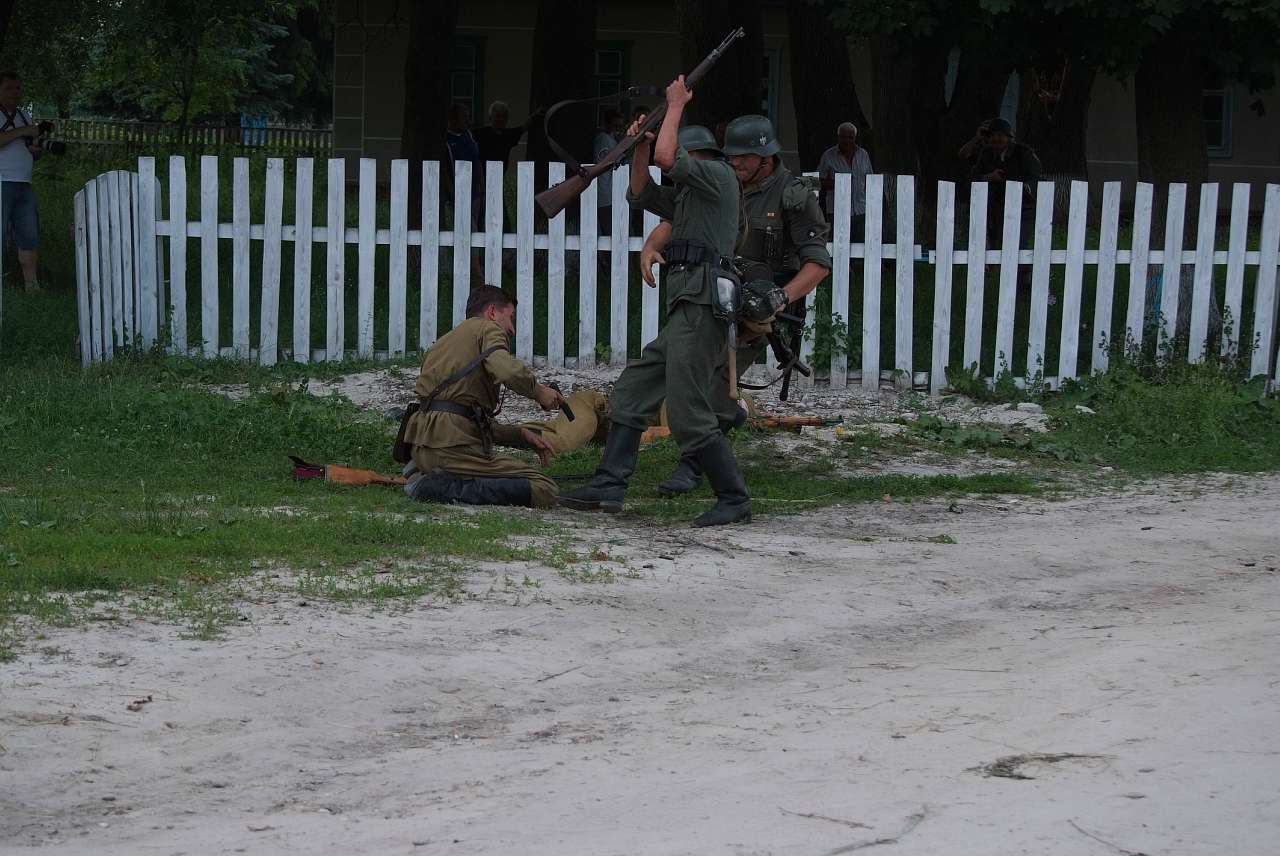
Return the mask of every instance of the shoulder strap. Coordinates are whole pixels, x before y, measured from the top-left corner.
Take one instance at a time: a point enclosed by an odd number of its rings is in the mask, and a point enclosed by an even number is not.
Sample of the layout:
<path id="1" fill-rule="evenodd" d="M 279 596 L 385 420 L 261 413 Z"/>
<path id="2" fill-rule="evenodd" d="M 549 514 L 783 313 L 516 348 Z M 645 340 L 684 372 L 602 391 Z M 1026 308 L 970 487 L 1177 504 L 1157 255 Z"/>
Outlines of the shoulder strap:
<path id="1" fill-rule="evenodd" d="M 16 119 L 21 110 L 15 110 L 12 114 L 0 106 L 0 112 L 5 118 L 4 126 L 0 126 L 0 132 L 16 129 Z"/>
<path id="2" fill-rule="evenodd" d="M 461 368 L 450 375 L 433 389 L 429 394 L 422 399 L 424 403 L 428 403 L 435 399 L 441 392 L 476 369 L 487 357 L 499 350 L 506 350 L 506 345 L 497 345 L 482 351 L 474 358 Z"/>

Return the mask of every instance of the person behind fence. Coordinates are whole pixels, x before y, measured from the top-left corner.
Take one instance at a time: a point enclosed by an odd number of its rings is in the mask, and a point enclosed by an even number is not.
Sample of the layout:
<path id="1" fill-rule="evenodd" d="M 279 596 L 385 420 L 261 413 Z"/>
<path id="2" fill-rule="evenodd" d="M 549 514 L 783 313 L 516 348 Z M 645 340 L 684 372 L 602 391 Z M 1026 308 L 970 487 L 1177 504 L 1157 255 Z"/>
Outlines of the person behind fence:
<path id="1" fill-rule="evenodd" d="M 0 75 L 0 183 L 0 242 L 11 228 L 26 289 L 32 291 L 39 290 L 37 258 L 39 231 L 36 198 L 32 183 L 34 159 L 40 157 L 43 151 L 38 141 L 39 129 L 21 108 L 22 86 L 19 75 L 13 71 L 2 71 Z"/>
<path id="2" fill-rule="evenodd" d="M 841 173 L 851 174 L 852 196 L 849 209 L 852 217 L 851 238 L 854 242 L 862 242 L 865 232 L 865 209 L 866 177 L 874 171 L 867 150 L 857 145 L 858 129 L 853 123 L 845 122 L 839 125 L 836 132 L 837 144 L 823 152 L 818 165 L 823 210 L 828 222 L 832 222 L 835 211 L 835 175 Z"/>
<path id="3" fill-rule="evenodd" d="M 467 319 L 437 341 L 426 353 L 415 388 L 421 405 L 405 427 L 404 440 L 411 447 L 411 461 L 418 471 L 405 486 L 406 495 L 418 500 L 482 505 L 553 506 L 558 492 L 555 482 L 530 463 L 495 453 L 495 445 L 534 450 L 544 464 L 558 449 L 532 427 L 499 423 L 493 420 L 502 407 L 503 387 L 537 402 L 544 411 L 555 411 L 565 401 L 559 391 L 537 381 L 531 369 L 510 352 L 509 338 L 514 332 L 515 299 L 495 286 L 483 285 L 471 290 L 466 307 Z M 570 399 L 584 411 L 595 411 L 597 399 Z"/>
<path id="4" fill-rule="evenodd" d="M 616 109 L 604 110 L 602 128 L 595 137 L 592 144 L 592 162 L 597 163 L 611 151 L 623 137 L 626 125 L 623 114 Z M 597 207 L 601 208 L 612 207 L 612 173 L 604 173 L 597 180 Z"/>
<path id="5" fill-rule="evenodd" d="M 488 110 L 489 125 L 475 129 L 472 133 L 477 145 L 480 165 L 495 160 L 503 165 L 504 175 L 508 168 L 511 151 L 520 143 L 530 125 L 541 118 L 542 110 L 535 111 L 519 126 L 509 127 L 510 108 L 505 101 L 493 101 Z"/>
<path id="6" fill-rule="evenodd" d="M 715 386 L 725 384 L 717 370 L 725 362 L 730 332 L 719 297 L 722 282 L 731 283 L 731 257 L 738 235 L 740 192 L 733 168 L 719 157 L 709 131 L 699 129 L 710 145 L 696 146 L 693 151 L 679 144 L 679 124 L 685 107 L 693 97 L 681 75 L 666 88 L 667 110 L 655 141 L 649 132 L 633 153 L 627 201 L 671 219 L 671 239 L 666 248 L 667 322 L 656 338 L 644 348 L 639 361 L 625 368 L 611 396 L 610 428 L 601 461 L 589 484 L 561 495 L 559 504 L 570 509 L 615 512 L 621 511 L 628 482 L 635 468 L 641 436 L 666 400 L 671 432 L 683 453 L 694 456 L 718 496 L 715 507 L 694 520 L 695 527 L 750 521 L 751 503 L 747 488 L 715 410 Z M 658 187 L 647 173 L 651 145 L 655 163 L 675 184 L 671 187 Z M 639 133 L 639 122 L 633 124 L 628 134 Z"/>
<path id="7" fill-rule="evenodd" d="M 1000 185 L 1008 181 L 1018 181 L 1023 183 L 1023 205 L 1027 205 L 1034 197 L 1035 183 L 1040 180 L 1042 169 L 1040 161 L 1032 148 L 1016 141 L 1010 121 L 1001 118 L 994 118 L 987 121 L 987 134 L 969 175 L 970 181 L 982 181 Z M 1003 193 L 996 194 L 989 192 L 992 198 L 996 196 L 1003 201 Z"/>
<path id="8" fill-rule="evenodd" d="M 781 148 L 769 119 L 758 114 L 738 117 L 726 124 L 724 152 L 742 185 L 742 225 L 745 232 L 735 262 L 746 280 L 766 289 L 761 315 L 745 306 L 737 333 L 736 372 L 741 375 L 762 356 L 777 311 L 790 304 L 790 313 L 803 318 L 803 301 L 829 273 L 833 264 L 826 247 L 828 228 L 816 199 L 806 186 L 783 165 L 779 156 Z M 647 284 L 654 285 L 652 266 L 672 261 L 665 252 L 672 238 L 672 223 L 665 219 L 647 238 L 640 256 L 641 273 Z M 702 484 L 702 468 L 696 454 L 683 454 L 674 472 L 658 486 L 659 493 L 667 496 L 691 492 Z M 713 401 L 723 431 L 740 422 L 742 410 L 729 394 L 727 361 L 717 369 L 724 382 L 715 384 Z M 706 129 L 685 128 L 700 141 L 688 143 L 714 150 L 715 141 Z"/>

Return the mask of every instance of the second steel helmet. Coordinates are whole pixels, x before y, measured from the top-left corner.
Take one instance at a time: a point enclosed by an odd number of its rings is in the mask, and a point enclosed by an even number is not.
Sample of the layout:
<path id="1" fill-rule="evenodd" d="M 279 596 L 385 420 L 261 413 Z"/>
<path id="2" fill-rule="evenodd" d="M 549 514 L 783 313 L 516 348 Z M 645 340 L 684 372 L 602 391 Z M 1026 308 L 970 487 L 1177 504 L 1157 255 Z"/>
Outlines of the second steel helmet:
<path id="1" fill-rule="evenodd" d="M 678 145 L 689 152 L 701 150 L 708 150 L 713 152 L 718 156 L 723 154 L 710 130 L 704 126 L 696 125 L 689 125 L 679 129 L 678 136 Z"/>
<path id="2" fill-rule="evenodd" d="M 729 156 L 751 154 L 767 157 L 777 154 L 780 150 L 780 145 L 775 135 L 772 124 L 768 118 L 762 115 L 747 115 L 736 118 L 728 123 L 725 132 L 724 155 Z"/>

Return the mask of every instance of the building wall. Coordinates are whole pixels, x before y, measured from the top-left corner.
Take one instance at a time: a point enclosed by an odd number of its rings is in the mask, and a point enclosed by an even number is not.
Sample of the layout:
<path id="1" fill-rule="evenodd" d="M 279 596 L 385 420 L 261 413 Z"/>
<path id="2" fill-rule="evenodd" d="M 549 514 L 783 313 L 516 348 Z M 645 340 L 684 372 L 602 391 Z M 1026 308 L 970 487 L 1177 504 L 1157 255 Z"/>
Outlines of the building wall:
<path id="1" fill-rule="evenodd" d="M 387 175 L 386 162 L 399 155 L 404 90 L 403 65 L 408 47 L 404 5 L 393 0 L 338 0 L 335 58 L 334 122 L 334 155 L 348 158 L 349 176 L 355 175 L 357 157 L 377 157 L 381 162 L 380 175 Z M 535 18 L 536 0 L 465 0 L 458 21 L 458 38 L 478 40 L 482 47 L 482 88 L 476 121 L 483 124 L 485 105 L 495 100 L 506 100 L 516 123 L 529 113 L 529 74 Z M 1259 118 L 1249 106 L 1257 97 L 1238 84 L 1229 90 L 1230 152 L 1210 159 L 1210 177 L 1217 182 L 1252 181 L 1251 206 L 1261 207 L 1265 182 L 1280 181 L 1280 100 L 1269 92 L 1270 110 Z M 677 34 L 672 17 L 654 13 L 661 5 L 650 0 L 612 0 L 598 7 L 598 40 L 628 44 L 630 60 L 626 83 L 664 85 L 681 66 Z M 1089 122 L 1088 154 L 1091 181 L 1123 180 L 1128 194 L 1137 178 L 1137 147 L 1132 84 L 1100 76 L 1094 86 Z M 774 61 L 776 121 L 786 160 L 792 165 L 813 169 L 813 164 L 796 164 L 795 128 L 785 7 L 779 2 L 764 5 L 765 47 Z M 854 82 L 868 116 L 873 110 L 869 54 L 854 43 L 850 52 Z M 1230 192 L 1219 195 L 1223 208 L 1230 205 Z M 525 156 L 523 144 L 513 152 L 515 160 Z M 655 104 L 657 96 L 642 101 Z"/>

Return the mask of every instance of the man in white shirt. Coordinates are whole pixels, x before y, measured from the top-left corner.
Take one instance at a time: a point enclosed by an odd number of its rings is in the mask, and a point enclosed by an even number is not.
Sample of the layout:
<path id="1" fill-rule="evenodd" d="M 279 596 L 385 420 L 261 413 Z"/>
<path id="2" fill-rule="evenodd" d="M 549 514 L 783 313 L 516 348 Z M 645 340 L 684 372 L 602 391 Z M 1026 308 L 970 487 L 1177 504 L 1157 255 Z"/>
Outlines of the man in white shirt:
<path id="1" fill-rule="evenodd" d="M 22 88 L 18 74 L 13 71 L 0 71 L 0 179 L 2 191 L 0 198 L 0 233 L 12 230 L 27 291 L 39 290 L 37 274 L 38 220 L 35 194 L 32 186 L 33 160 L 43 152 L 37 141 L 39 130 L 20 107 Z"/>
<path id="2" fill-rule="evenodd" d="M 622 113 L 615 109 L 607 109 L 603 115 L 603 127 L 594 139 L 592 146 L 592 163 L 599 162 L 625 135 L 625 119 Z M 610 207 L 612 202 L 612 173 L 605 173 L 597 178 L 597 208 Z"/>
<path id="3" fill-rule="evenodd" d="M 829 222 L 834 223 L 835 206 L 834 193 L 836 173 L 850 173 L 852 188 L 851 212 L 852 216 L 851 238 L 856 242 L 863 240 L 865 229 L 865 206 L 866 176 L 874 171 L 867 151 L 857 145 L 858 130 L 852 123 L 846 122 L 837 127 L 837 145 L 826 150 L 821 157 L 818 168 L 824 211 Z"/>

